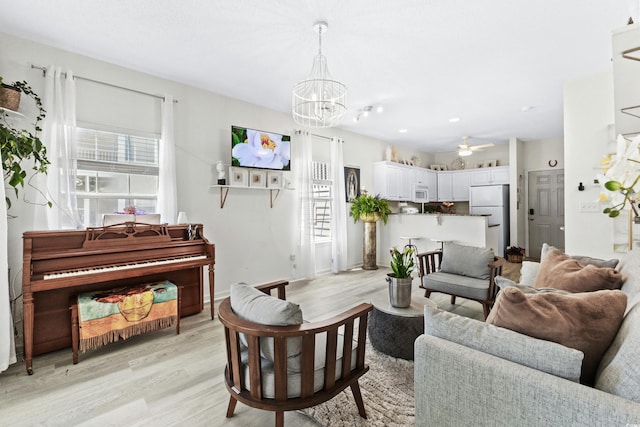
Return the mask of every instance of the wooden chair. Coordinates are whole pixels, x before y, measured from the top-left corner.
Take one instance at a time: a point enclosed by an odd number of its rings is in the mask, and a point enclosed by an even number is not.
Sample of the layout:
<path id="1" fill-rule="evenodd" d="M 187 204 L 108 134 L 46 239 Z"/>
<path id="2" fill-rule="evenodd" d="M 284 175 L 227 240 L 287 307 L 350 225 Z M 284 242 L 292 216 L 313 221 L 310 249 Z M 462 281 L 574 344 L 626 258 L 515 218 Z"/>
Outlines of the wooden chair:
<path id="1" fill-rule="evenodd" d="M 358 379 L 370 369 L 365 363 L 365 348 L 368 314 L 373 308 L 371 304 L 361 304 L 327 320 L 290 326 L 270 326 L 242 319 L 233 312 L 229 296 L 220 304 L 218 316 L 224 327 L 227 355 L 227 365 L 225 369 L 225 383 L 230 396 L 226 417 L 232 417 L 237 401 L 252 407 L 275 412 L 275 426 L 284 426 L 284 411 L 296 410 L 314 406 L 329 400 L 346 388 L 350 387 L 361 418 L 367 418 L 359 386 Z M 292 344 L 292 339 L 297 339 L 301 346 L 299 369 L 287 365 L 293 363 L 287 357 L 287 346 Z M 275 288 L 279 299 L 285 300 L 285 280 L 256 287 L 267 295 Z M 273 339 L 273 362 L 269 363 L 261 352 L 261 344 L 267 339 Z"/>
<path id="2" fill-rule="evenodd" d="M 425 289 L 425 297 L 429 298 L 432 292 L 439 292 L 451 295 L 451 304 L 455 304 L 456 296 L 480 302 L 483 308 L 483 312 L 485 319 L 488 315 L 495 301 L 498 288 L 494 280 L 496 276 L 501 275 L 505 259 L 500 257 L 494 257 L 494 260 L 488 264 L 489 270 L 489 279 L 482 279 L 446 273 L 441 272 L 443 256 L 443 250 L 439 249 L 434 251 L 417 254 L 420 280 L 420 287 Z"/>

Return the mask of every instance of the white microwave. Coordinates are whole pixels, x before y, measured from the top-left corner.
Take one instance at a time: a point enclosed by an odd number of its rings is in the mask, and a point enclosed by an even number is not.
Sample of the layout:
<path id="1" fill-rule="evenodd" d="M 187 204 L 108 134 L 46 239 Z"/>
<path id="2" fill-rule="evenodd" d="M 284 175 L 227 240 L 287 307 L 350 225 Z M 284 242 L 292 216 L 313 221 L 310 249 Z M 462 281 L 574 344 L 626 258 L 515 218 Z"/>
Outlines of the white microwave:
<path id="1" fill-rule="evenodd" d="M 420 184 L 413 184 L 412 195 L 412 201 L 416 203 L 424 203 L 429 202 L 429 195 L 428 186 Z"/>

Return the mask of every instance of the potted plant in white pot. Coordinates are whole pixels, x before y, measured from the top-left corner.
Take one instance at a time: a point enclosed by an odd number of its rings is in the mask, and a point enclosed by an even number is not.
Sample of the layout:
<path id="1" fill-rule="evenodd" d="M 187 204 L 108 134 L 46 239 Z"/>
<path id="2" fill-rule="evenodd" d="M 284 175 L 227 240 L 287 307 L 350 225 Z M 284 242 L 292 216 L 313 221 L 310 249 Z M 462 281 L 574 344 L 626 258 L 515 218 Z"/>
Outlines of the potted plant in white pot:
<path id="1" fill-rule="evenodd" d="M 12 90 L 16 90 L 34 100 L 37 110 L 37 114 L 33 127 L 33 131 L 22 129 L 16 125 L 17 121 L 4 108 L 0 109 L 0 145 L 2 156 L 3 178 L 14 190 L 16 197 L 18 196 L 18 187 L 23 187 L 27 173 L 22 164 L 26 160 L 31 160 L 33 170 L 37 173 L 46 173 L 49 163 L 44 143 L 39 138 L 38 133 L 42 130 L 39 125 L 46 115 L 40 98 L 24 80 L 7 86 Z M 7 210 L 11 207 L 10 199 L 6 196 Z M 47 202 L 48 206 L 52 206 L 51 202 Z M 0 77 L 0 84 L 2 84 L 2 77 Z"/>
<path id="2" fill-rule="evenodd" d="M 387 274 L 387 280 L 389 284 L 389 294 L 390 304 L 395 307 L 404 308 L 408 307 L 411 302 L 411 292 L 412 278 L 411 274 L 415 267 L 414 259 L 415 251 L 414 247 L 408 245 L 400 252 L 395 246 L 390 250 L 391 256 L 391 261 L 390 265 L 394 273 Z"/>
<path id="3" fill-rule="evenodd" d="M 388 201 L 380 198 L 378 195 L 372 196 L 364 192 L 354 200 L 350 209 L 350 216 L 354 217 L 354 222 L 361 220 L 364 224 L 363 268 L 371 270 L 377 269 L 376 256 L 376 222 L 381 219 L 386 224 L 391 209 Z"/>

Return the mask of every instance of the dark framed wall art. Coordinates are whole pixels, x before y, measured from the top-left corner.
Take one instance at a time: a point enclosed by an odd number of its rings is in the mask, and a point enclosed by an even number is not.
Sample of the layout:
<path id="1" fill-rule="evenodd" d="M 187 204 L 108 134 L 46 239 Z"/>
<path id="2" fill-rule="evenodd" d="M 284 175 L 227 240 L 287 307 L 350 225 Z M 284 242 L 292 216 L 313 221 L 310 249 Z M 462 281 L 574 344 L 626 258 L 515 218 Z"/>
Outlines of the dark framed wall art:
<path id="1" fill-rule="evenodd" d="M 345 166 L 344 171 L 345 184 L 346 202 L 352 202 L 360 195 L 360 169 L 356 167 L 351 167 Z"/>

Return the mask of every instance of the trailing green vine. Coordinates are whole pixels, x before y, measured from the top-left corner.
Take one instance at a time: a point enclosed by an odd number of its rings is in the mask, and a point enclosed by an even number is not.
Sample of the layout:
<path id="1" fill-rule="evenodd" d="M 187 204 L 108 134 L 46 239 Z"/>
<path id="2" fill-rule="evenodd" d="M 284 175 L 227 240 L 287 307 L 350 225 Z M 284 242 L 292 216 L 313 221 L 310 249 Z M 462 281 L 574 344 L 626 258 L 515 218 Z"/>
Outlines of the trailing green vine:
<path id="1" fill-rule="evenodd" d="M 10 122 L 8 113 L 4 110 L 0 110 L 0 143 L 4 181 L 13 187 L 16 197 L 19 193 L 19 187 L 24 187 L 25 180 L 27 173 L 22 164 L 26 160 L 30 159 L 33 163 L 32 169 L 37 173 L 46 173 L 50 163 L 47 158 L 46 147 L 37 134 L 42 131 L 40 125 L 46 114 L 40 98 L 25 81 L 12 83 L 11 87 L 34 100 L 38 113 L 35 119 L 33 132 L 28 130 L 14 127 Z M 11 208 L 11 200 L 6 196 L 7 209 Z M 47 204 L 50 208 L 53 204 L 48 200 Z M 0 85 L 3 80 L 0 76 Z"/>

